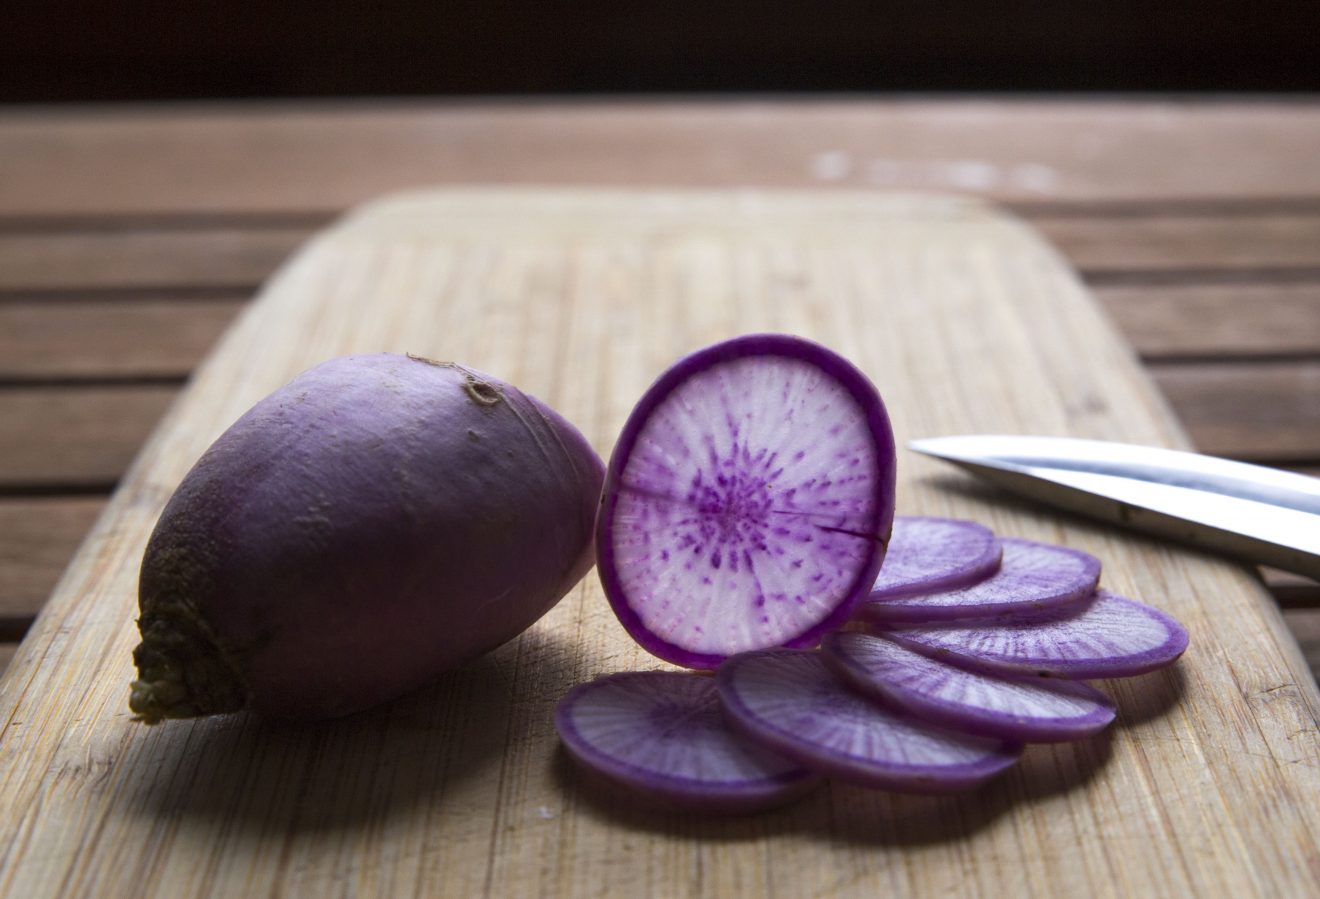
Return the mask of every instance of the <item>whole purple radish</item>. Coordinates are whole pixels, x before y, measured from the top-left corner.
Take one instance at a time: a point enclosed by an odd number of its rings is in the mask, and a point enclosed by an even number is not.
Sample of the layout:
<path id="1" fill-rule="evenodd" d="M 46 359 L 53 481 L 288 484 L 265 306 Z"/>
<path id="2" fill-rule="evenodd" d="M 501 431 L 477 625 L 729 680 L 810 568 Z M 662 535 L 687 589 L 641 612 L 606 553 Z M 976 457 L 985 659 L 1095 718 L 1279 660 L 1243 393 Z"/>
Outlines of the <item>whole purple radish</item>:
<path id="1" fill-rule="evenodd" d="M 508 384 L 461 366 L 408 356 L 380 354 L 333 359 L 302 374 L 254 406 L 212 445 L 183 480 L 158 521 L 143 558 L 139 591 L 141 643 L 133 654 L 139 671 L 129 705 L 146 722 L 250 709 L 268 717 L 311 719 L 344 715 L 395 698 L 518 635 L 563 597 L 593 565 L 591 534 L 603 476 L 603 463 L 580 433 L 554 411 Z"/>
<path id="2" fill-rule="evenodd" d="M 777 646 L 806 647 L 845 623 L 873 586 L 890 536 L 895 500 L 895 449 L 887 412 L 874 386 L 856 367 L 825 347 L 788 335 L 754 334 L 719 343 L 681 359 L 651 386 L 627 420 L 610 461 L 597 528 L 599 572 L 605 593 L 622 624 L 643 647 L 663 659 L 693 668 L 711 668 L 734 653 Z"/>

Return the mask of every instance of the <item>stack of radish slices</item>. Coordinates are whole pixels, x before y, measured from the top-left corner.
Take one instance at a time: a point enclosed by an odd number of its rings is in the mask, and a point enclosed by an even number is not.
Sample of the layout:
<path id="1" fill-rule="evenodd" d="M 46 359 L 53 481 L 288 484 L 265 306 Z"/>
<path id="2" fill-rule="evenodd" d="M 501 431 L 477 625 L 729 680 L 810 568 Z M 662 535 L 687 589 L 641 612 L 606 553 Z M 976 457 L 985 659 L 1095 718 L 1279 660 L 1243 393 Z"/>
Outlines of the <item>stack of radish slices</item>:
<path id="1" fill-rule="evenodd" d="M 1188 645 L 1187 632 L 1166 613 L 1099 589 L 1100 563 L 1084 551 L 997 535 L 973 521 L 893 516 L 894 447 L 883 404 L 868 379 L 825 347 L 782 335 L 755 335 L 720 344 L 683 359 L 651 387 L 628 422 L 608 468 L 596 536 L 600 575 L 607 596 L 625 629 L 653 654 L 689 668 L 715 669 L 715 677 L 673 670 L 613 674 L 575 688 L 559 703 L 555 722 L 565 748 L 582 766 L 611 784 L 665 807 L 712 812 L 746 812 L 782 804 L 811 788 L 822 777 L 902 792 L 943 793 L 973 788 L 1015 764 L 1025 743 L 1076 740 L 1103 730 L 1116 716 L 1113 701 L 1082 679 L 1132 676 L 1172 663 Z"/>

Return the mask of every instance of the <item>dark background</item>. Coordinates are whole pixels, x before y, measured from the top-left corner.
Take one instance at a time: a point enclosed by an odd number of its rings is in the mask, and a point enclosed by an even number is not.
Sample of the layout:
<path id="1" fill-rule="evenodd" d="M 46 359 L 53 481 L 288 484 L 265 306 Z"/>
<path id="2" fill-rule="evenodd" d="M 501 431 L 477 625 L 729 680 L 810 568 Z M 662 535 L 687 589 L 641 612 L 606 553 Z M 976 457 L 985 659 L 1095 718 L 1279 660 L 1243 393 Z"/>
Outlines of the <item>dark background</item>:
<path id="1" fill-rule="evenodd" d="M 959 0 L 898 3 L 815 0 L 794 3 L 544 2 L 419 2 L 343 3 L 288 0 L 284 2 L 140 3 L 6 3 L 0 14 L 0 102 L 197 98 L 770 91 L 1320 91 L 1320 1 L 1174 3 L 1085 0 L 1006 2 Z"/>

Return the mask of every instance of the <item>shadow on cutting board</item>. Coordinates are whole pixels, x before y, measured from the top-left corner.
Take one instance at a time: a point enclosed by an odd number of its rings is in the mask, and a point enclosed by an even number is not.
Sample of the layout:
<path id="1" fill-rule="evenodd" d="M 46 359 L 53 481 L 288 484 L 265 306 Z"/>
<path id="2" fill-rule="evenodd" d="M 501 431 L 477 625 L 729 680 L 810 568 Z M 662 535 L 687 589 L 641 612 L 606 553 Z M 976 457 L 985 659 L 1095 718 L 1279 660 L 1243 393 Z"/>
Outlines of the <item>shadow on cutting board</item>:
<path id="1" fill-rule="evenodd" d="M 222 821 L 251 831 L 277 835 L 364 827 L 393 819 L 448 814 L 467 801 L 489 803 L 489 781 L 496 780 L 512 736 L 537 725 L 545 698 L 538 694 L 572 681 L 571 653 L 565 644 L 534 628 L 522 637 L 441 678 L 431 686 L 384 706 L 341 719 L 304 723 L 269 722 L 247 714 L 163 723 L 132 764 L 150 773 L 126 782 L 123 807 L 151 817 Z M 517 676 L 522 666 L 534 666 L 535 676 Z"/>

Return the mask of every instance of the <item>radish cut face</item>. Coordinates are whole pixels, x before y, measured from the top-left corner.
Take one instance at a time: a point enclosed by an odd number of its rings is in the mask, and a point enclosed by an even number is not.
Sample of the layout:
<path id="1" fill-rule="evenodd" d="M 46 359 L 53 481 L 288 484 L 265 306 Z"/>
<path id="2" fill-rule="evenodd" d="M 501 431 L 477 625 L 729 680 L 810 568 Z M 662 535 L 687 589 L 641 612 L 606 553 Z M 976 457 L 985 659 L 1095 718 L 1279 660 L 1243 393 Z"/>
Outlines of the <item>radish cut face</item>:
<path id="1" fill-rule="evenodd" d="M 999 540 L 989 528 L 971 521 L 919 516 L 898 516 L 895 520 L 891 540 L 878 578 L 870 595 L 871 602 L 962 588 L 981 581 L 995 573 L 1001 565 L 1002 548 Z"/>
<path id="2" fill-rule="evenodd" d="M 607 781 L 659 806 L 716 813 L 750 812 L 778 805 L 802 795 L 819 781 L 819 776 L 734 734 L 725 724 L 713 679 L 689 673 L 652 671 L 610 675 L 572 689 L 557 706 L 555 723 L 563 745 L 579 764 Z"/>
<path id="3" fill-rule="evenodd" d="M 1014 538 L 1006 538 L 1001 541 L 1003 548 L 1002 563 L 997 572 L 985 579 L 964 588 L 865 603 L 862 614 L 876 623 L 930 621 L 975 618 L 1003 613 L 1036 611 L 1082 600 L 1094 592 L 1100 575 L 1100 563 L 1094 556 L 1073 548 Z"/>
<path id="4" fill-rule="evenodd" d="M 873 585 L 891 532 L 894 506 L 895 452 L 889 420 L 879 394 L 864 375 L 832 350 L 786 335 L 750 335 L 712 346 L 680 360 L 647 391 L 626 423 L 608 467 L 597 531 L 598 567 L 603 588 L 619 620 L 639 644 L 661 658 L 692 668 L 711 668 L 737 652 L 777 646 L 810 646 L 848 620 Z"/>
<path id="5" fill-rule="evenodd" d="M 769 650 L 732 657 L 721 666 L 715 679 L 731 725 L 776 752 L 841 780 L 904 792 L 937 793 L 971 789 L 1014 764 L 1022 747 L 994 739 L 952 732 L 886 708 L 850 689 L 829 670 L 818 652 L 784 650 Z"/>
<path id="6" fill-rule="evenodd" d="M 1188 646 L 1188 633 L 1175 619 L 1160 610 L 1100 589 L 1079 608 L 1052 614 L 904 627 L 886 632 L 885 636 L 926 655 L 936 654 L 978 669 L 1074 679 L 1134 676 L 1163 667 L 1177 659 Z"/>
<path id="7" fill-rule="evenodd" d="M 1107 696 L 1089 685 L 1074 681 L 1047 681 L 980 674 L 916 653 L 882 637 L 852 631 L 828 635 L 822 643 L 822 655 L 833 671 L 858 689 L 925 720 L 973 733 L 1026 742 L 1048 742 L 1080 739 L 1098 732 L 1115 719 L 1115 705 Z"/>

